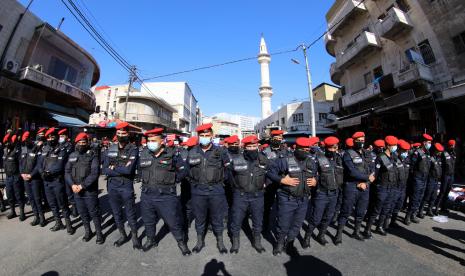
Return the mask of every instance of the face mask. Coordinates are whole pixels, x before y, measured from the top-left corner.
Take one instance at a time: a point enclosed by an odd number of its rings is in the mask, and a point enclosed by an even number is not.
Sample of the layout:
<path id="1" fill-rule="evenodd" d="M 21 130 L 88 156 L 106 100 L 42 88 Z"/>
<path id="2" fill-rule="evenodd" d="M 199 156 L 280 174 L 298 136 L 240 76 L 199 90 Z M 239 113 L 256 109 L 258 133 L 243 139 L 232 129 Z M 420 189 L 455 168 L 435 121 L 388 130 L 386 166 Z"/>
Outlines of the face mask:
<path id="1" fill-rule="evenodd" d="M 356 141 L 354 143 L 354 148 L 358 150 L 363 148 L 364 146 L 364 142 Z"/>
<path id="2" fill-rule="evenodd" d="M 402 152 L 400 155 L 402 158 L 403 159 L 407 158 L 408 154 L 408 152 Z"/>
<path id="3" fill-rule="evenodd" d="M 431 147 L 431 144 L 430 143 L 426 143 L 428 144 L 425 144 L 425 147 L 428 151 Z"/>
<path id="4" fill-rule="evenodd" d="M 80 153 L 82 154 L 83 153 L 87 152 L 88 148 L 88 146 L 86 145 L 76 145 L 76 150 Z"/>
<path id="5" fill-rule="evenodd" d="M 211 142 L 211 137 L 200 137 L 199 139 L 199 143 L 203 146 L 208 146 Z"/>
<path id="6" fill-rule="evenodd" d="M 390 149 L 391 153 L 395 153 L 396 152 L 398 147 L 396 146 L 392 146 Z"/>
<path id="7" fill-rule="evenodd" d="M 256 160 L 258 157 L 258 151 L 256 150 L 245 150 L 244 153 L 245 158 L 249 160 Z"/>
<path id="8" fill-rule="evenodd" d="M 31 148 L 35 145 L 34 144 L 31 140 L 27 140 L 25 143 L 25 145 L 27 148 Z"/>
<path id="9" fill-rule="evenodd" d="M 229 152 L 234 153 L 238 153 L 239 151 L 239 147 L 237 146 L 229 146 L 228 149 Z"/>
<path id="10" fill-rule="evenodd" d="M 310 146 L 310 151 L 311 153 L 315 153 L 320 151 L 320 148 L 317 146 L 312 146 L 311 148 Z"/>
<path id="11" fill-rule="evenodd" d="M 57 145 L 57 140 L 53 139 L 55 140 L 49 140 L 47 141 L 50 147 L 51 145 L 52 147 L 56 145 Z"/>
<path id="12" fill-rule="evenodd" d="M 325 156 L 328 158 L 334 158 L 336 156 L 336 152 L 331 151 L 327 150 L 325 152 Z"/>
<path id="13" fill-rule="evenodd" d="M 276 148 L 280 147 L 281 143 L 281 141 L 277 140 L 272 140 L 271 143 L 271 147 Z"/>
<path id="14" fill-rule="evenodd" d="M 117 136 L 118 142 L 124 144 L 129 142 L 129 137 L 127 136 Z"/>
<path id="15" fill-rule="evenodd" d="M 15 145 L 11 143 L 10 142 L 7 146 L 7 148 L 12 149 L 13 149 Z"/>
<path id="16" fill-rule="evenodd" d="M 297 159 L 301 161 L 306 159 L 309 154 L 309 153 L 305 151 L 300 149 L 296 149 L 294 153 L 294 154 Z"/>
<path id="17" fill-rule="evenodd" d="M 147 147 L 151 152 L 155 152 L 156 151 L 160 148 L 160 144 L 157 142 L 147 142 Z"/>
<path id="18" fill-rule="evenodd" d="M 375 148 L 373 151 L 378 154 L 382 153 L 383 151 L 384 153 L 384 148 Z"/>
<path id="19" fill-rule="evenodd" d="M 66 141 L 65 138 L 60 137 L 58 141 L 61 145 L 62 144 Z"/>
<path id="20" fill-rule="evenodd" d="M 36 141 L 45 141 L 45 137 L 43 136 L 36 136 Z"/>

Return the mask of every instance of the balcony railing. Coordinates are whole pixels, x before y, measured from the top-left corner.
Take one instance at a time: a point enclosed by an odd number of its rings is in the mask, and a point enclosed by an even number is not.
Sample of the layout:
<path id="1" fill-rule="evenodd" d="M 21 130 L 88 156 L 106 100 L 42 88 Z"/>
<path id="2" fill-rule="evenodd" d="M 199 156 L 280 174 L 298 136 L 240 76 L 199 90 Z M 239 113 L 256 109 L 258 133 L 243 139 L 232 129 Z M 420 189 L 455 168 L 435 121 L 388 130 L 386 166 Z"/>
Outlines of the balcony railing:
<path id="1" fill-rule="evenodd" d="M 338 68 L 336 63 L 332 63 L 330 67 L 330 75 L 332 82 L 338 85 L 340 85 L 341 78 L 343 74 L 342 75 L 342 71 Z"/>
<path id="2" fill-rule="evenodd" d="M 33 67 L 26 67 L 20 70 L 19 79 L 32 82 L 65 95 L 72 97 L 80 103 L 84 105 L 86 109 L 94 109 L 95 105 L 95 95 L 89 90 L 84 90 L 76 87 L 67 82 L 55 78 L 45 73 L 32 68 Z"/>
<path id="3" fill-rule="evenodd" d="M 366 88 L 351 93 L 342 97 L 342 103 L 343 107 L 347 107 L 374 97 L 380 94 L 381 92 L 379 83 L 369 83 Z"/>
<path id="4" fill-rule="evenodd" d="M 352 45 L 342 52 L 338 54 L 336 58 L 339 69 L 342 70 L 346 68 L 351 65 L 353 61 L 357 59 L 358 57 L 366 54 L 374 49 L 378 49 L 382 47 L 378 39 L 374 33 L 366 31 L 364 31 L 356 38 Z"/>
<path id="5" fill-rule="evenodd" d="M 396 88 L 408 85 L 416 82 L 421 81 L 433 82 L 434 78 L 432 73 L 430 67 L 421 63 L 415 62 L 408 65 L 408 66 L 394 74 L 394 84 Z"/>
<path id="6" fill-rule="evenodd" d="M 410 20 L 408 15 L 400 9 L 394 7 L 389 10 L 386 17 L 380 22 L 378 26 L 380 35 L 385 38 L 393 40 L 394 38 L 403 33 L 410 31 L 413 27 Z"/>
<path id="7" fill-rule="evenodd" d="M 146 123 L 160 125 L 170 128 L 176 128 L 176 123 L 159 117 L 154 115 L 149 114 L 131 113 L 127 113 L 126 117 L 128 122 L 133 122 Z"/>
<path id="8" fill-rule="evenodd" d="M 334 14 L 328 21 L 328 28 L 333 35 L 338 36 L 349 21 L 360 14 L 367 12 L 365 4 L 360 0 L 346 0 L 345 2 L 339 10 L 334 12 Z"/>
<path id="9" fill-rule="evenodd" d="M 328 32 L 324 35 L 326 51 L 332 56 L 335 57 L 335 48 L 334 48 L 336 43 L 336 39 Z"/>

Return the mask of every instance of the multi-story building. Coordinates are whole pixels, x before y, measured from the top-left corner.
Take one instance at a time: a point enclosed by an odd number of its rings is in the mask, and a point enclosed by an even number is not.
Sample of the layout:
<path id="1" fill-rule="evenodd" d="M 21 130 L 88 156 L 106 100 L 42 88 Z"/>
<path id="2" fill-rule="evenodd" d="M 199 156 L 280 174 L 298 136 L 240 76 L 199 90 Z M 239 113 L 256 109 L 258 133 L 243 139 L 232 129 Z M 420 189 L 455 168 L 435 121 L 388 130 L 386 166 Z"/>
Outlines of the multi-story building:
<path id="1" fill-rule="evenodd" d="M 241 134 L 240 127 L 239 129 L 239 124 L 229 121 L 216 117 L 203 117 L 203 123 L 211 123 L 213 124 L 212 129 L 215 136 L 223 137 L 235 135 L 240 136 Z"/>
<path id="2" fill-rule="evenodd" d="M 242 115 L 236 114 L 222 113 L 218 113 L 211 117 L 214 119 L 224 120 L 225 121 L 234 123 L 238 125 L 239 129 L 239 138 L 242 139 L 242 138 L 255 133 L 254 127 L 260 120 L 260 118 L 256 117 Z"/>
<path id="3" fill-rule="evenodd" d="M 142 87 L 142 91 L 144 91 L 146 87 L 158 97 L 164 100 L 174 107 L 177 111 L 173 120 L 177 123 L 177 128 L 182 132 L 186 134 L 191 134 L 199 124 L 199 117 L 197 113 L 198 103 L 189 86 L 186 82 L 148 82 Z"/>
<path id="4" fill-rule="evenodd" d="M 20 128 L 28 130 L 33 130 L 40 126 L 51 125 L 67 126 L 84 124 L 95 107 L 95 98 L 90 88 L 98 82 L 100 75 L 100 70 L 97 63 L 91 55 L 63 33 L 37 17 L 15 0 L 3 0 L 0 6 L 0 49 L 1 53 L 0 62 L 0 133 L 4 132 L 5 128 Z"/>
<path id="5" fill-rule="evenodd" d="M 104 86 L 96 87 L 94 90 L 97 108 L 102 116 L 92 115 L 92 119 L 97 118 L 99 119 L 112 120 L 118 119 L 127 121 L 145 130 L 148 130 L 157 127 L 163 127 L 170 131 L 177 131 L 176 123 L 173 120 L 176 115 L 177 110 L 164 100 L 156 96 L 149 91 L 145 90 L 139 91 L 133 87 L 128 94 L 128 84 L 122 84 L 124 85 Z M 94 121 L 90 121 L 91 124 L 97 124 L 100 122 Z M 126 98 L 128 99 L 126 107 Z"/>
<path id="6" fill-rule="evenodd" d="M 327 13 L 328 31 L 325 38 L 326 51 L 337 59 L 330 67 L 331 81 L 342 86 L 341 93 L 336 93 L 333 111 L 340 118 L 330 126 L 348 134 L 356 129 L 363 129 L 370 135 L 378 137 L 388 133 L 412 139 L 424 132 L 437 133 L 450 137 L 462 134 L 458 131 L 465 126 L 465 118 L 456 118 L 456 114 L 465 112 L 463 105 L 457 104 L 459 99 L 465 96 L 465 2 L 461 0 L 442 1 L 406 0 L 337 0 Z M 448 127 L 453 124 L 462 128 Z"/>

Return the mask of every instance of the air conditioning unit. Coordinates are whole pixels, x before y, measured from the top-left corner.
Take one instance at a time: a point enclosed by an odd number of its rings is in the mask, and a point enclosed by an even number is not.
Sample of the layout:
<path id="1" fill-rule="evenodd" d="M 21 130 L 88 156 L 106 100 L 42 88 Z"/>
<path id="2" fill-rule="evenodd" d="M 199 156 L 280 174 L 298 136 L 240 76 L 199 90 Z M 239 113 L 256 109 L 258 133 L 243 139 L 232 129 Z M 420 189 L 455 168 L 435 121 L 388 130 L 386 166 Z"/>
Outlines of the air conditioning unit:
<path id="1" fill-rule="evenodd" d="M 4 64 L 2 69 L 9 72 L 13 74 L 16 74 L 18 72 L 19 68 L 19 63 L 13 60 L 7 60 Z"/>

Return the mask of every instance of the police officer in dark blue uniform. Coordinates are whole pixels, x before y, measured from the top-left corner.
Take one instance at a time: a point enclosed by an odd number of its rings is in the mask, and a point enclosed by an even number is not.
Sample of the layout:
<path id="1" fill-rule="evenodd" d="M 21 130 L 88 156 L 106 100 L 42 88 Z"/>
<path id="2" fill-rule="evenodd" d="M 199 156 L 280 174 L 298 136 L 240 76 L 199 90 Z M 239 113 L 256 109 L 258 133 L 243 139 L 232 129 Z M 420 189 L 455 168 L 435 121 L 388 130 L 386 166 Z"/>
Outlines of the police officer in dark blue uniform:
<path id="1" fill-rule="evenodd" d="M 23 133 L 21 140 L 23 144 L 21 149 L 20 170 L 21 176 L 24 182 L 25 189 L 34 214 L 34 220 L 30 224 L 33 226 L 39 225 L 43 227 L 47 224 L 44 215 L 44 211 L 42 205 L 43 198 L 42 195 L 42 186 L 43 188 L 42 180 L 38 171 L 38 160 L 41 154 L 41 145 L 35 144 L 30 136 L 30 132 L 27 131 Z"/>
<path id="2" fill-rule="evenodd" d="M 364 236 L 368 239 L 372 238 L 371 228 L 377 217 L 378 221 L 376 232 L 382 235 L 387 235 L 384 224 L 392 206 L 392 201 L 394 194 L 393 192 L 397 186 L 398 177 L 397 173 L 396 164 L 397 157 L 396 156 L 398 140 L 395 136 L 385 136 L 385 147 L 384 151 L 379 153 L 375 162 L 375 176 L 376 178 L 375 185 L 371 187 L 374 191 L 375 196 L 373 199 L 374 203 L 368 219 L 364 233 Z"/>
<path id="3" fill-rule="evenodd" d="M 191 201 L 191 189 L 188 177 L 184 177 L 181 181 L 181 203 L 183 212 L 184 222 L 185 240 L 187 241 L 189 229 L 194 218 Z M 198 145 L 198 136 L 193 136 L 188 139 L 185 143 L 185 148 L 180 151 L 180 156 L 186 164 L 188 156 L 190 150 L 194 147 Z"/>
<path id="4" fill-rule="evenodd" d="M 443 153 L 441 157 L 443 166 L 442 171 L 442 176 L 440 188 L 440 192 L 436 200 L 434 212 L 435 216 L 439 214 L 439 209 L 440 207 L 442 212 L 446 213 L 448 212 L 446 203 L 448 198 L 448 195 L 452 187 L 454 181 L 455 169 L 456 158 L 457 159 L 455 151 L 456 141 L 454 140 L 449 140 L 447 148 Z"/>
<path id="5" fill-rule="evenodd" d="M 393 193 L 391 211 L 384 225 L 384 228 L 386 231 L 389 226 L 394 228 L 398 227 L 397 220 L 398 214 L 403 206 L 406 194 L 407 187 L 407 183 L 409 178 L 410 172 L 410 159 L 409 152 L 411 147 L 409 143 L 401 139 L 400 138 L 398 145 L 399 147 L 396 162 L 395 164 L 397 176 L 397 184 L 394 189 Z"/>
<path id="6" fill-rule="evenodd" d="M 62 150 L 66 151 L 68 156 L 74 151 L 74 147 L 72 143 L 70 142 L 68 138 L 67 130 L 66 128 L 58 131 L 59 138 L 58 141 L 59 145 Z M 68 199 L 68 202 L 71 206 L 71 214 L 74 218 L 78 216 L 78 210 L 77 210 L 74 198 L 74 194 L 69 185 L 65 185 L 65 188 Z"/>
<path id="7" fill-rule="evenodd" d="M 353 209 L 355 206 L 355 228 L 352 237 L 360 241 L 364 240 L 360 233 L 361 223 L 366 213 L 369 201 L 369 186 L 375 179 L 373 162 L 371 152 L 364 149 L 365 135 L 363 132 L 356 132 L 352 137 L 354 140 L 354 144 L 353 149 L 349 149 L 345 152 L 343 157 L 344 173 L 344 185 L 343 204 L 340 215 L 338 219 L 338 227 L 335 241 L 333 242 L 337 245 L 342 243 L 342 236 L 343 230 L 349 217 L 353 213 Z"/>
<path id="8" fill-rule="evenodd" d="M 128 222 L 131 229 L 131 238 L 134 249 L 142 249 L 141 243 L 137 236 L 137 222 L 135 202 L 134 183 L 135 173 L 139 152 L 138 148 L 129 141 L 129 124 L 126 122 L 121 122 L 116 127 L 117 133 L 117 143 L 113 143 L 108 149 L 104 158 L 102 169 L 102 174 L 107 175 L 107 187 L 110 204 L 115 222 L 120 234 L 120 238 L 113 244 L 118 247 L 125 243 L 128 238 L 125 231 L 123 216 L 123 206 L 125 211 Z"/>
<path id="9" fill-rule="evenodd" d="M 142 182 L 141 204 L 142 218 L 144 223 L 147 240 L 143 247 L 145 252 L 158 245 L 155 239 L 157 221 L 161 218 L 169 228 L 177 242 L 179 248 L 183 255 L 190 255 L 191 253 L 184 238 L 183 227 L 183 222 L 180 202 L 176 192 L 176 185 L 182 178 L 185 171 L 185 164 L 182 158 L 176 154 L 175 149 L 165 146 L 163 139 L 163 128 L 158 128 L 147 131 L 144 135 L 147 136 L 147 146 L 140 153 L 138 165 L 138 173 Z"/>
<path id="10" fill-rule="evenodd" d="M 325 245 L 329 242 L 325 239 L 325 234 L 335 212 L 335 207 L 337 203 L 338 195 L 340 189 L 343 183 L 343 170 L 342 159 L 338 152 L 338 147 L 339 139 L 335 137 L 331 136 L 324 139 L 325 149 L 324 153 L 317 153 L 315 157 L 317 168 L 317 185 L 312 192 L 311 203 L 312 209 L 309 221 L 309 225 L 305 235 L 303 247 L 306 248 L 310 247 L 310 242 L 311 236 L 315 228 L 319 226 L 319 235 L 317 236 L 317 240 L 320 244 Z"/>
<path id="11" fill-rule="evenodd" d="M 18 145 L 19 136 L 13 135 L 8 134 L 4 136 L 3 142 L 5 146 L 3 157 L 3 163 L 4 169 L 6 176 L 6 189 L 8 200 L 10 207 L 10 212 L 7 216 L 8 219 L 11 219 L 17 216 L 15 209 L 16 202 L 18 203 L 20 212 L 20 216 L 19 217 L 20 221 L 24 221 L 26 218 L 24 210 L 25 204 L 24 191 L 24 187 L 20 175 L 19 164 L 21 152 L 21 149 Z"/>
<path id="12" fill-rule="evenodd" d="M 342 185 L 342 186 L 339 190 L 338 194 L 337 201 L 335 209 L 335 213 L 333 217 L 332 223 L 335 224 L 337 223 L 339 215 L 341 210 L 343 197 L 343 189 L 344 185 Z M 345 140 L 345 148 L 339 152 L 339 156 L 340 155 L 342 159 L 342 157 L 347 150 L 352 148 L 354 144 L 353 138 L 350 137 Z"/>
<path id="13" fill-rule="evenodd" d="M 268 176 L 272 181 L 281 183 L 277 193 L 278 215 L 277 225 L 278 235 L 277 243 L 273 251 L 273 255 L 280 255 L 284 249 L 284 245 L 287 244 L 287 250 L 289 254 L 294 254 L 296 250 L 293 243 L 299 233 L 305 218 L 308 206 L 308 199 L 311 192 L 311 187 L 316 186 L 316 166 L 314 160 L 309 156 L 310 147 L 315 145 L 318 140 L 310 138 L 300 137 L 296 139 L 296 149 L 293 156 L 288 156 L 278 159 L 270 165 Z"/>
<path id="14" fill-rule="evenodd" d="M 430 156 L 429 151 L 431 147 L 433 138 L 427 134 L 423 134 L 423 146 L 415 151 L 412 155 L 411 160 L 412 165 L 413 169 L 413 186 L 412 195 L 409 202 L 408 210 L 404 219 L 404 223 L 408 225 L 412 222 L 419 223 L 417 216 L 421 202 L 423 198 L 430 170 L 431 164 Z"/>
<path id="15" fill-rule="evenodd" d="M 197 243 L 192 252 L 200 252 L 205 245 L 204 238 L 207 222 L 207 216 L 209 213 L 213 231 L 217 240 L 217 248 L 221 254 L 228 252 L 224 245 L 223 236 L 224 225 L 223 220 L 225 216 L 224 207 L 226 200 L 224 186 L 223 187 L 225 170 L 230 164 L 230 160 L 224 150 L 212 144 L 213 133 L 212 128 L 212 124 L 205 124 L 198 127 L 196 130 L 199 136 L 200 145 L 193 148 L 189 152 L 187 163 L 189 170 L 189 177 L 191 185 L 192 201 L 192 205 L 195 218 L 195 223 L 197 235 Z"/>
<path id="16" fill-rule="evenodd" d="M 90 219 L 92 219 L 94 224 L 96 235 L 96 244 L 104 244 L 104 237 L 102 233 L 101 218 L 98 197 L 98 182 L 100 165 L 97 153 L 90 149 L 87 133 L 82 132 L 77 135 L 75 139 L 76 146 L 74 152 L 70 154 L 65 169 L 65 181 L 74 194 L 74 198 L 76 206 L 84 226 L 85 234 L 82 240 L 87 243 L 92 237 L 90 225 Z"/>
<path id="17" fill-rule="evenodd" d="M 231 180 L 233 191 L 233 201 L 231 211 L 232 215 L 231 222 L 232 242 L 231 253 L 238 253 L 240 246 L 240 230 L 245 217 L 250 213 L 252 218 L 253 238 L 253 246 L 259 254 L 265 251 L 261 243 L 261 237 L 264 206 L 264 190 L 267 170 L 269 161 L 264 154 L 258 151 L 258 138 L 254 135 L 245 137 L 242 141 L 244 151 L 238 154 L 232 156 L 232 161 L 230 169 L 232 179 Z"/>
<path id="18" fill-rule="evenodd" d="M 425 205 L 428 205 L 427 216 L 434 216 L 433 211 L 433 206 L 435 203 L 437 196 L 437 191 L 440 185 L 440 182 L 442 178 L 443 171 L 442 158 L 441 158 L 444 151 L 444 147 L 439 143 L 435 143 L 433 149 L 432 153 L 430 157 L 431 162 L 431 166 L 425 190 L 425 193 L 420 205 L 418 217 L 420 218 L 424 218 L 424 209 Z"/>
<path id="19" fill-rule="evenodd" d="M 44 184 L 46 197 L 51 209 L 56 222 L 56 224 L 50 229 L 54 232 L 64 229 L 61 219 L 60 209 L 62 211 L 65 221 L 67 231 L 70 235 L 74 234 L 75 230 L 72 226 L 70 218 L 70 211 L 68 206 L 68 202 L 65 190 L 64 175 L 64 170 L 67 158 L 68 158 L 67 151 L 58 145 L 58 136 L 55 128 L 49 128 L 45 134 L 47 141 L 48 147 L 47 151 L 42 154 L 39 160 L 39 173 L 41 174 Z"/>

